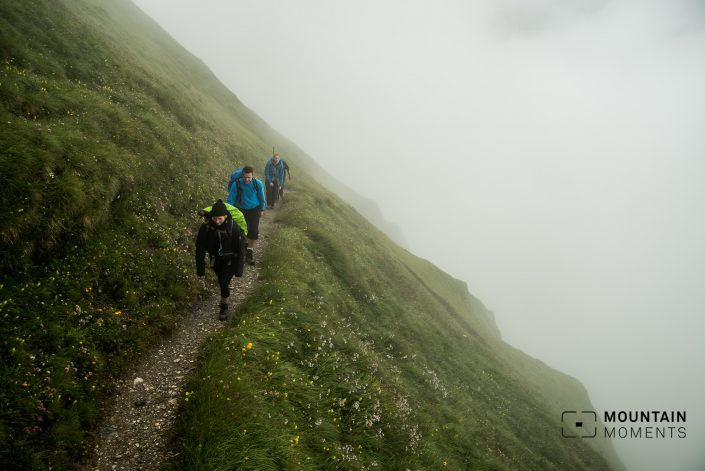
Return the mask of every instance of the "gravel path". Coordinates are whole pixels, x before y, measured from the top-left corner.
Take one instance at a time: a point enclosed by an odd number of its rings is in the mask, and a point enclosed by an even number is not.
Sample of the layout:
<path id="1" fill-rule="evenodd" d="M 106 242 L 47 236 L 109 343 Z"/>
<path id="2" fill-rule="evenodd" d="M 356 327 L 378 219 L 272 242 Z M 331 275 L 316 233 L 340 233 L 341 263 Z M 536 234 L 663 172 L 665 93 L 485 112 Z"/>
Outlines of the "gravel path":
<path id="1" fill-rule="evenodd" d="M 217 320 L 218 315 L 219 291 L 212 272 L 208 277 L 210 296 L 195 305 L 168 337 L 162 338 L 117 382 L 114 396 L 101 411 L 103 420 L 96 430 L 95 444 L 91 457 L 78 469 L 85 470 L 160 470 L 170 457 L 167 446 L 180 402 L 184 396 L 186 378 L 195 367 L 199 350 L 206 338 L 223 327 L 226 323 Z M 254 290 L 259 274 L 259 262 L 253 266 L 245 265 L 245 271 L 242 278 L 233 278 L 229 307 L 230 319 L 239 305 Z M 255 254 L 256 262 L 266 248 L 273 215 L 271 209 L 260 221 L 260 236 Z"/>

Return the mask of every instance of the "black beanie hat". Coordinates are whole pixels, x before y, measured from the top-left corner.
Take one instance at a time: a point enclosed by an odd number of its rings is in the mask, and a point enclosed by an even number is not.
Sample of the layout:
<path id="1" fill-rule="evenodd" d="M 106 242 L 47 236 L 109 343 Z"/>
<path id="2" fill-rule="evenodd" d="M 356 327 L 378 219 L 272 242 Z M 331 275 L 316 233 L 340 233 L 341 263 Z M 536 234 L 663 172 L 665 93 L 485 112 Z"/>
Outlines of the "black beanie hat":
<path id="1" fill-rule="evenodd" d="M 210 214 L 211 217 L 220 216 L 227 216 L 229 213 L 225 205 L 221 199 L 219 199 L 212 207 Z"/>

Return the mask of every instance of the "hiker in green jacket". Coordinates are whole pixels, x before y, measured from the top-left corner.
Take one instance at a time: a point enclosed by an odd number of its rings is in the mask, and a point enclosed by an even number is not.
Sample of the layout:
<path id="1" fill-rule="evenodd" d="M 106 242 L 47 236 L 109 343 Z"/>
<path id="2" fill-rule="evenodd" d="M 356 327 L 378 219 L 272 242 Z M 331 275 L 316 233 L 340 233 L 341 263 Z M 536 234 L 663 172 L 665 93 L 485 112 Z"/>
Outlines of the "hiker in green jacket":
<path id="1" fill-rule="evenodd" d="M 230 290 L 229 286 L 233 276 L 241 277 L 243 273 L 245 253 L 247 224 L 242 213 L 235 207 L 218 200 L 213 206 L 202 210 L 201 214 L 208 218 L 200 227 L 196 240 L 196 260 L 197 276 L 205 277 L 205 254 L 209 253 L 210 266 L 217 275 L 221 295 L 219 316 L 220 320 L 227 320 L 228 301 Z"/>

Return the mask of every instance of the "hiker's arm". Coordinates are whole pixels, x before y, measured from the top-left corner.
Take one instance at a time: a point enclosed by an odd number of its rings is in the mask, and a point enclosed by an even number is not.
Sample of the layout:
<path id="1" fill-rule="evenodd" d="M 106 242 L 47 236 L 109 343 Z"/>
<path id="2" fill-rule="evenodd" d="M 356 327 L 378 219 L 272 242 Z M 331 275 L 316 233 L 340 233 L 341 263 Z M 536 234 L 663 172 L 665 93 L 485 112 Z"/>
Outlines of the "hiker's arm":
<path id="1" fill-rule="evenodd" d="M 258 191 L 260 195 L 259 201 L 261 202 L 260 207 L 261 211 L 264 211 L 266 207 L 266 197 L 264 191 L 264 185 L 258 185 Z"/>
<path id="2" fill-rule="evenodd" d="M 273 166 L 270 161 L 268 161 L 265 166 L 264 173 L 265 179 L 265 183 L 266 185 L 270 185 L 273 179 L 271 173 L 272 175 L 272 170 Z"/>
<path id="3" fill-rule="evenodd" d="M 234 182 L 231 187 L 228 196 L 226 200 L 227 204 L 234 205 L 237 197 L 237 192 L 238 186 L 237 182 Z"/>
<path id="4" fill-rule="evenodd" d="M 199 230 L 196 240 L 196 268 L 197 276 L 205 276 L 205 260 L 207 237 L 205 224 L 203 224 Z"/>

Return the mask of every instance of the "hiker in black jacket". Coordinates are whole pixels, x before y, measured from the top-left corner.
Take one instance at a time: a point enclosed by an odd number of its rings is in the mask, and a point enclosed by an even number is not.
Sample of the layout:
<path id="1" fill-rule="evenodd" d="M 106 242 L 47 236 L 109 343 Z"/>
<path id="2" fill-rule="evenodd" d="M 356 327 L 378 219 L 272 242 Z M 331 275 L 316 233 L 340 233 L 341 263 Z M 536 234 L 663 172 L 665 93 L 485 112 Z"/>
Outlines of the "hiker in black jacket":
<path id="1" fill-rule="evenodd" d="M 229 285 L 233 276 L 240 277 L 243 273 L 246 238 L 242 228 L 245 224 L 244 219 L 237 208 L 226 204 L 220 199 L 211 207 L 204 210 L 204 215 L 210 219 L 201 225 L 196 240 L 196 260 L 197 274 L 200 278 L 205 276 L 205 253 L 209 253 L 210 266 L 217 275 L 221 296 L 219 320 L 227 320 L 228 300 L 230 293 Z M 237 222 L 233 222 L 232 211 L 237 211 Z"/>

